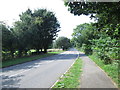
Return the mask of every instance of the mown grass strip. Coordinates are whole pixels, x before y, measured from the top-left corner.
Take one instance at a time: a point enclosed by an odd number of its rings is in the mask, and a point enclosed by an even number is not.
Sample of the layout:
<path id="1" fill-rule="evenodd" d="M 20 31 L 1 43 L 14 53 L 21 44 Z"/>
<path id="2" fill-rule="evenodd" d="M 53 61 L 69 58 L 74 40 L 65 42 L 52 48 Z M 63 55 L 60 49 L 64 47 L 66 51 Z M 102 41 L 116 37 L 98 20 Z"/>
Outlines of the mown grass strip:
<path id="1" fill-rule="evenodd" d="M 82 67 L 82 60 L 79 58 L 78 58 L 73 65 L 66 74 L 65 73 L 61 79 L 60 77 L 60 80 L 52 87 L 55 88 L 78 88 L 78 87 L 80 84 L 80 77 L 82 70 L 81 71 Z"/>
<path id="2" fill-rule="evenodd" d="M 2 66 L 0 66 L 0 68 L 3 67 L 1 68 L 10 66 L 23 63 L 31 61 L 42 58 L 46 57 L 57 54 L 61 53 L 63 51 L 58 51 L 60 52 L 48 52 L 47 54 L 35 55 L 27 57 L 23 57 L 14 59 L 8 60 L 2 62 Z"/>
<path id="3" fill-rule="evenodd" d="M 105 65 L 103 60 L 101 60 L 95 55 L 90 55 L 89 57 L 100 67 L 105 71 L 108 75 L 109 76 L 113 79 L 113 82 L 114 80 L 119 87 L 120 87 L 120 80 L 118 80 L 118 72 L 119 68 L 118 67 L 118 63 L 109 64 Z"/>

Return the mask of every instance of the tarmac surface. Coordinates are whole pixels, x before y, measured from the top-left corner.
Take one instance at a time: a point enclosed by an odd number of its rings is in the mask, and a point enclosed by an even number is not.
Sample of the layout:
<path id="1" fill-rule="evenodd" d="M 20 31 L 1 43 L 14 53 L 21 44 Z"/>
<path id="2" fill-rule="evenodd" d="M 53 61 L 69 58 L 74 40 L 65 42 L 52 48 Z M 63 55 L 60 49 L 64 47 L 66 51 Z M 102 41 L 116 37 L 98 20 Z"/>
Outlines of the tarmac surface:
<path id="1" fill-rule="evenodd" d="M 83 61 L 83 71 L 80 82 L 80 88 L 117 88 L 116 85 L 114 85 L 113 81 L 104 73 L 106 72 L 102 72 L 104 71 L 98 67 L 89 57 L 84 54 L 85 53 L 80 52 L 80 57 Z"/>
<path id="2" fill-rule="evenodd" d="M 44 58 L 33 61 L 28 62 L 26 63 L 20 64 L 13 66 L 2 69 L 2 75 L 0 75 L 1 78 L 2 76 L 2 81 L 1 80 L 0 82 L 2 82 L 2 89 L 3 88 L 50 88 L 59 78 L 63 73 L 65 73 L 75 60 L 78 56 L 79 52 L 75 49 L 71 49 L 69 50 L 64 52 L 60 54 L 51 56 L 49 57 Z"/>

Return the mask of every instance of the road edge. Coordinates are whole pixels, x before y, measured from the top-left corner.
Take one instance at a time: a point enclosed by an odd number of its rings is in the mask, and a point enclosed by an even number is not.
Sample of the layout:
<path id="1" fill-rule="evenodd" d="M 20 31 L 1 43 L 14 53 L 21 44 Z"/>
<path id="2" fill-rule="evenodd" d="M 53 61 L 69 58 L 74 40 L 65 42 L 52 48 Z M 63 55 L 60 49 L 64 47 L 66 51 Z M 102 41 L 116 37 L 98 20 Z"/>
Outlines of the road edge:
<path id="1" fill-rule="evenodd" d="M 78 56 L 77 57 L 67 70 L 59 77 L 59 80 L 58 78 L 50 88 L 53 88 L 55 85 L 60 79 L 61 78 L 65 75 L 63 74 L 66 74 L 73 65 L 78 58 L 79 58 L 79 54 L 80 54 L 78 50 Z"/>

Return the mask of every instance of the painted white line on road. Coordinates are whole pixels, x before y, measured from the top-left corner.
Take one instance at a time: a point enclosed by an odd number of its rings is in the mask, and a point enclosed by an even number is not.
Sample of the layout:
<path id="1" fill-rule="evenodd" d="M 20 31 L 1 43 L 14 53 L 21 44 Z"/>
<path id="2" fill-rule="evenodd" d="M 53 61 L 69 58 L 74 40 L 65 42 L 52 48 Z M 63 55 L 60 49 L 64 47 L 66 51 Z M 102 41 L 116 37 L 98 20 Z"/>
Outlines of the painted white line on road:
<path id="1" fill-rule="evenodd" d="M 32 69 L 27 69 L 29 70 L 25 70 L 12 75 L 9 75 L 9 77 L 11 77 L 16 76 L 20 74 L 28 71 Z M 51 60 L 53 61 L 46 61 L 42 63 L 38 63 L 40 64 L 34 67 L 39 67 L 40 65 L 41 64 L 46 63 L 50 63 L 56 60 Z M 1 73 L 3 74 L 0 74 L 1 77 L 4 73 Z M 9 72 L 13 72 L 15 71 L 11 71 Z"/>
<path id="2" fill-rule="evenodd" d="M 25 70 L 21 72 L 17 73 L 13 75 L 8 76 L 10 77 L 17 76 L 17 75 L 25 72 L 31 70 L 30 68 L 29 70 Z"/>
<path id="3" fill-rule="evenodd" d="M 32 69 L 26 69 L 28 70 L 24 70 L 15 74 L 11 75 L 8 76 L 10 77 L 17 76 L 17 75 L 25 72 L 30 70 Z M 40 64 L 43 64 L 41 63 L 40 62 L 38 66 L 39 68 Z M 4 75 L 5 73 L 4 72 L 0 75 Z M 15 71 L 11 71 L 9 72 L 13 72 Z"/>
<path id="4" fill-rule="evenodd" d="M 75 62 L 79 57 L 79 53 L 78 51 L 78 56 L 77 57 L 73 63 L 71 65 L 60 77 L 61 79 L 64 75 L 65 74 L 66 74 L 73 65 Z M 53 88 L 55 85 L 60 79 L 59 79 L 56 81 L 55 82 L 50 88 Z"/>

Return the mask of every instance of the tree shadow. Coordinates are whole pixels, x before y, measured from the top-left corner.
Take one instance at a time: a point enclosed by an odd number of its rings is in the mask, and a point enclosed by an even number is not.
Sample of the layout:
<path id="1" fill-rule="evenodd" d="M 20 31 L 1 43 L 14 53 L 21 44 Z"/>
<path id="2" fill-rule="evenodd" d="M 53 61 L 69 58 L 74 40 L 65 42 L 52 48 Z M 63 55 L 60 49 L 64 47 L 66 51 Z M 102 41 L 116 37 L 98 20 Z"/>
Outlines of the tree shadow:
<path id="1" fill-rule="evenodd" d="M 20 84 L 19 81 L 20 83 L 21 79 L 24 75 L 20 75 L 10 76 L 2 75 L 2 86 L 3 90 L 5 88 L 19 88 Z"/>
<path id="2" fill-rule="evenodd" d="M 54 55 L 47 57 L 39 59 L 24 63 L 12 66 L 11 66 L 7 68 L 3 68 L 2 71 L 2 72 L 15 71 L 22 70 L 26 69 L 24 70 L 36 68 L 40 66 L 41 65 L 47 64 L 44 62 L 53 61 L 58 61 L 65 60 L 63 61 L 70 60 L 75 60 L 78 56 L 78 54 L 73 54 L 75 53 L 71 54 L 63 54 L 65 53 L 62 54 Z M 79 54 L 80 57 L 87 56 L 84 54 Z"/>
<path id="3" fill-rule="evenodd" d="M 8 72 L 15 71 L 19 72 L 19 70 L 22 70 L 20 71 L 25 70 L 37 68 L 41 65 L 47 64 L 44 62 L 51 61 L 69 61 L 67 60 L 71 61 L 69 60 L 75 60 L 78 56 L 78 54 L 74 52 L 70 51 L 70 54 L 69 51 L 66 55 L 66 53 L 62 53 L 57 55 L 54 55 L 40 59 L 28 62 L 21 64 L 20 64 L 6 68 L 3 68 L 2 71 L 4 73 Z M 24 75 L 18 75 L 10 77 L 11 76 L 5 75 L 3 73 L 2 78 L 2 87 L 5 88 L 14 88 L 12 87 L 17 88 L 20 86 L 20 83 L 19 83 Z M 79 54 L 80 58 L 81 57 L 87 56 L 84 54 Z"/>
<path id="4" fill-rule="evenodd" d="M 87 55 L 85 54 L 79 54 L 79 57 L 85 57 Z"/>

